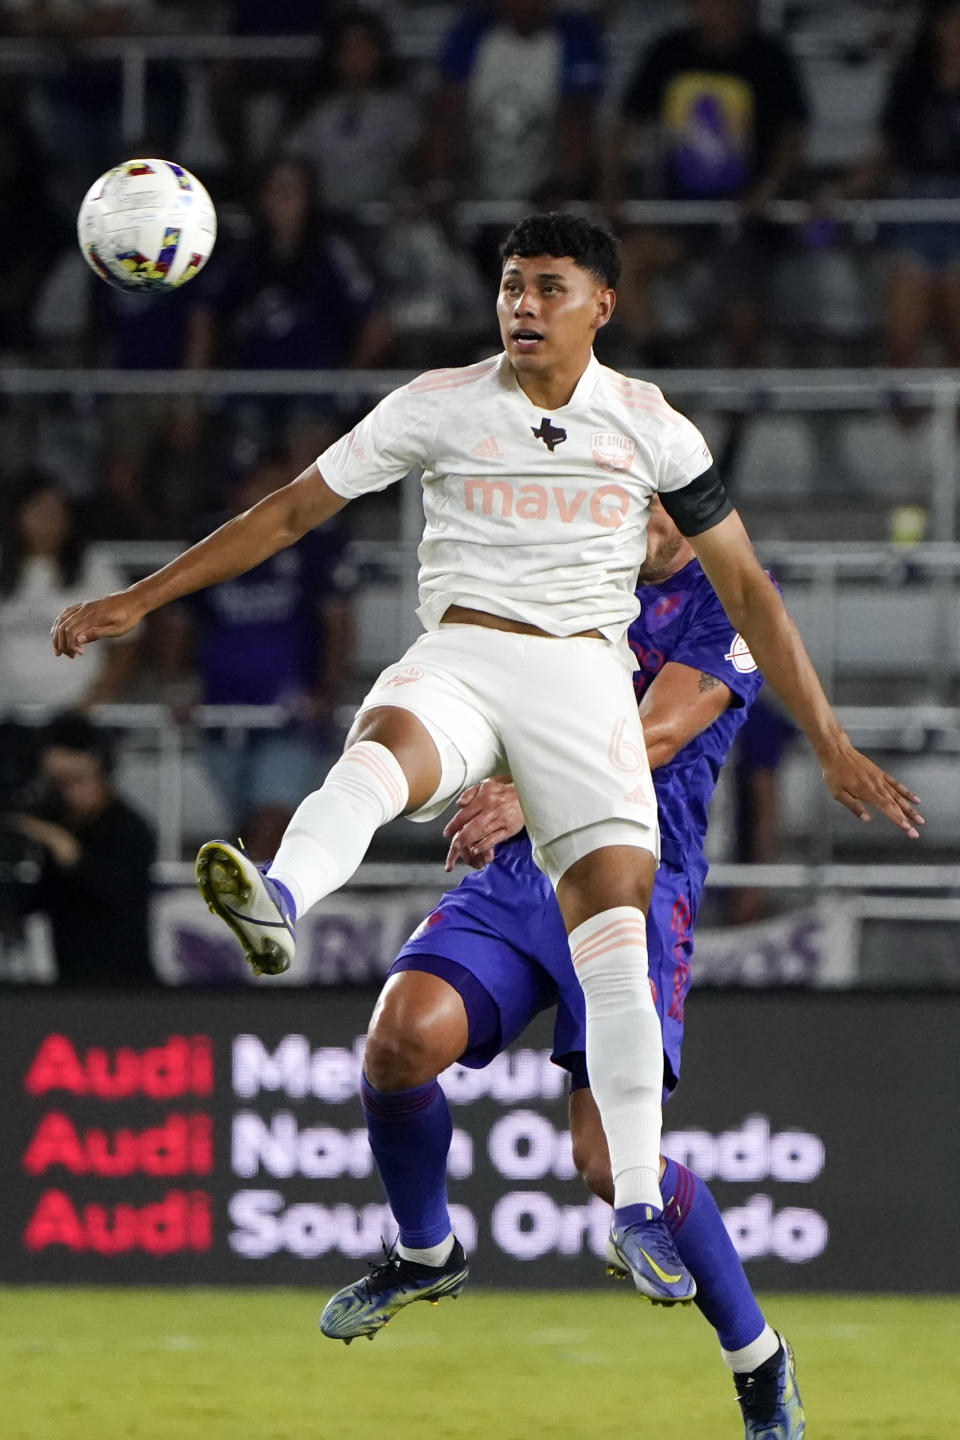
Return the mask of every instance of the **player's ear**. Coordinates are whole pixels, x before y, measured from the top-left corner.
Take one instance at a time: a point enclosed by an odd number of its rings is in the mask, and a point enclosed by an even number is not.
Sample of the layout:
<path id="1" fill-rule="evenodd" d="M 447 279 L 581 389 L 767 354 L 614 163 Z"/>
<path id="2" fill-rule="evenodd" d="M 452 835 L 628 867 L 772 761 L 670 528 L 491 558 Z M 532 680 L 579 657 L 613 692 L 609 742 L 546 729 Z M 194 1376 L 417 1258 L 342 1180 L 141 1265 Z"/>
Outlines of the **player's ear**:
<path id="1" fill-rule="evenodd" d="M 595 329 L 599 330 L 608 323 L 612 316 L 616 301 L 616 295 L 614 290 L 606 288 L 599 291 L 595 320 Z"/>

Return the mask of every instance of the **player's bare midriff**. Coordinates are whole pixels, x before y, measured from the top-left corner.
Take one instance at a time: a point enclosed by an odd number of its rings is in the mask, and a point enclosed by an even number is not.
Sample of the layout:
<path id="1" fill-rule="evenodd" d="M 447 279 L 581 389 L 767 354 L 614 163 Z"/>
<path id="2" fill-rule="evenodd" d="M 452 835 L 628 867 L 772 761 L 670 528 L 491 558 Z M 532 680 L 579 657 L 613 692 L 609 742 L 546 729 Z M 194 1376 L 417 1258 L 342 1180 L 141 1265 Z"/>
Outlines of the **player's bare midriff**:
<path id="1" fill-rule="evenodd" d="M 553 639 L 560 638 L 591 638 L 605 640 L 606 638 L 597 628 L 578 632 L 568 637 L 558 637 L 532 624 L 493 614 L 457 604 L 453 604 L 445 610 L 440 620 L 439 624 L 469 624 L 521 634 Z"/>

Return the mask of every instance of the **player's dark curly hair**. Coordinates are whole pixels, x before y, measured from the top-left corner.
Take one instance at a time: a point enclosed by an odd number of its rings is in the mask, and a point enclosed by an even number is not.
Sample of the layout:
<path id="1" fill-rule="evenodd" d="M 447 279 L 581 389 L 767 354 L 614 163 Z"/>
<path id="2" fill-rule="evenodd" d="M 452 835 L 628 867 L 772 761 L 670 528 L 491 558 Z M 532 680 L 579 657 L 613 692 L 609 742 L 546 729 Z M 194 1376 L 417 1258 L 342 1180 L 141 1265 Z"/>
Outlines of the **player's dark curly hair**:
<path id="1" fill-rule="evenodd" d="M 607 287 L 616 288 L 621 272 L 620 246 L 613 235 L 603 227 L 592 223 L 583 217 L 561 212 L 529 215 L 518 222 L 500 246 L 499 253 L 502 264 L 511 255 L 527 258 L 542 254 L 558 257 L 568 257 Z"/>

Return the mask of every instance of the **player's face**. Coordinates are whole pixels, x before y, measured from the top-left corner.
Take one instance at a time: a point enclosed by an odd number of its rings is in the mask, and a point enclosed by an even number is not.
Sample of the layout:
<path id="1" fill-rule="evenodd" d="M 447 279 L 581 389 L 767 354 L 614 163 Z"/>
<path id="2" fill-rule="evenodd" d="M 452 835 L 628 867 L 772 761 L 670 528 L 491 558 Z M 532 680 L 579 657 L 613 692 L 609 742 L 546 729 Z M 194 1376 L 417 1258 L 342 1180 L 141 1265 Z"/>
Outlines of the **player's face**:
<path id="1" fill-rule="evenodd" d="M 497 308 L 501 337 L 507 356 L 518 373 L 538 374 L 580 359 L 585 364 L 597 330 L 609 320 L 615 301 L 615 293 L 568 257 L 542 255 L 528 258 L 508 257 L 503 270 Z"/>
<path id="2" fill-rule="evenodd" d="M 674 573 L 693 557 L 692 549 L 668 515 L 659 500 L 653 499 L 648 518 L 646 555 L 638 574 L 638 584 L 656 583 Z"/>

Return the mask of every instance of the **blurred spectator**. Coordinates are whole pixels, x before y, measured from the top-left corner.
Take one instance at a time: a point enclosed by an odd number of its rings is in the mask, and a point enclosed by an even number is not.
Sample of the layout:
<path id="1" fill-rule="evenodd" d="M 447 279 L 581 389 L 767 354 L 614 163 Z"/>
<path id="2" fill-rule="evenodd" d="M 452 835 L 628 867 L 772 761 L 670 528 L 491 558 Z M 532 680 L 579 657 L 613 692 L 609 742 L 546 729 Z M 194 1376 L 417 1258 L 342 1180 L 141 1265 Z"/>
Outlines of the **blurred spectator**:
<path id="1" fill-rule="evenodd" d="M 100 484 L 86 515 L 91 534 L 100 540 L 179 539 L 186 534 L 198 509 L 204 506 L 209 477 L 205 476 L 200 405 L 193 396 L 127 394 L 103 399 L 102 447 L 98 460 Z M 172 370 L 182 368 L 188 357 L 191 318 L 199 299 L 189 286 L 162 296 L 123 292 L 88 272 L 83 278 L 89 297 L 92 362 L 121 370 Z"/>
<path id="2" fill-rule="evenodd" d="M 553 7 L 548 0 L 490 0 L 489 5 L 464 12 L 447 36 L 440 62 L 440 83 L 429 118 L 423 147 L 428 177 L 455 181 L 466 198 L 525 201 L 546 178 L 556 175 L 568 198 L 591 194 L 594 187 L 594 122 L 596 105 L 605 81 L 604 34 L 593 18 Z"/>
<path id="3" fill-rule="evenodd" d="M 341 13 L 332 31 L 308 110 L 288 136 L 284 146 L 292 153 L 305 156 L 317 167 L 322 195 L 330 210 L 350 214 L 369 201 L 386 201 L 405 176 L 407 161 L 418 133 L 418 108 L 412 95 L 399 87 L 389 32 L 382 17 L 360 8 Z"/>
<path id="4" fill-rule="evenodd" d="M 422 369 L 465 364 L 498 347 L 490 303 L 490 288 L 470 250 L 457 236 L 448 187 L 441 185 L 402 192 L 396 196 L 394 214 L 382 233 L 375 260 L 391 333 L 390 362 L 395 367 Z"/>
<path id="5" fill-rule="evenodd" d="M 343 537 L 335 524 L 327 524 L 247 573 L 197 594 L 168 617 L 163 668 L 174 685 L 193 674 L 198 682 L 176 700 L 181 707 L 193 698 L 210 705 L 280 706 L 289 718 L 283 728 L 212 736 L 207 750 L 211 771 L 252 856 L 267 860 L 275 851 L 285 826 L 305 793 L 317 786 L 337 744 L 334 710 L 341 699 L 351 641 L 350 574 L 344 560 Z M 290 480 L 289 461 L 280 456 L 261 461 L 238 484 L 233 511 L 239 513 L 260 501 Z"/>
<path id="6" fill-rule="evenodd" d="M 177 369 L 184 365 L 186 358 L 190 316 L 197 303 L 196 292 L 188 285 L 161 295 L 125 291 L 104 282 L 89 269 L 86 276 L 91 298 L 90 321 L 94 336 L 93 361 L 106 367 L 127 370 Z"/>
<path id="7" fill-rule="evenodd" d="M 956 0 L 933 0 L 926 8 L 912 48 L 893 73 L 880 115 L 878 140 L 862 164 L 836 184 L 825 188 L 820 197 L 820 208 L 828 207 L 831 200 L 875 196 L 892 182 L 894 194 L 905 199 L 960 199 L 960 3 Z M 939 323 L 949 365 L 960 365 L 960 223 L 920 222 L 891 226 L 887 236 L 892 255 L 885 314 L 885 359 L 896 367 L 922 363 L 924 342 Z"/>
<path id="8" fill-rule="evenodd" d="M 9 714 L 25 706 L 40 705 L 81 709 L 117 699 L 126 686 L 137 660 L 137 644 L 130 638 L 91 648 L 80 660 L 67 661 L 53 653 L 49 628 L 60 611 L 91 596 L 123 589 L 124 581 L 111 565 L 87 552 L 71 501 L 53 478 L 38 471 L 25 475 L 8 504 L 0 562 L 0 713 Z"/>
<path id="9" fill-rule="evenodd" d="M 755 702 L 737 738 L 734 754 L 734 784 L 736 840 L 734 861 L 745 864 L 773 864 L 780 859 L 782 846 L 780 770 L 785 755 L 798 731 L 781 707 L 761 693 Z M 769 913 L 769 892 L 760 887 L 744 887 L 728 893 L 728 918 L 731 923 L 746 923 L 762 919 Z"/>
<path id="10" fill-rule="evenodd" d="M 30 348 L 34 309 L 54 257 L 64 240 L 64 226 L 54 211 L 48 187 L 48 170 L 30 133 L 20 118 L 9 112 L 0 114 L 0 211 L 9 221 L 0 230 L 0 355 L 21 354 Z M 12 217 L 21 217 L 15 224 Z"/>
<path id="11" fill-rule="evenodd" d="M 276 149 L 291 114 L 301 107 L 315 66 L 316 42 L 311 40 L 324 29 L 327 7 L 326 0 L 232 0 L 227 13 L 227 29 L 238 37 L 298 37 L 302 42 L 299 54 L 273 58 L 221 59 L 206 67 L 208 85 L 204 105 L 210 115 L 218 141 L 229 162 L 221 173 L 221 193 L 226 194 L 233 178 L 248 179 L 250 165 L 259 166 Z"/>
<path id="12" fill-rule="evenodd" d="M 208 472 L 200 413 L 193 397 L 141 396 L 124 395 L 107 398 L 102 406 L 102 446 L 98 461 L 98 484 L 85 508 L 85 522 L 92 539 L 114 541 L 153 540 L 180 540 L 191 530 L 196 514 L 211 505 L 212 488 L 217 478 Z"/>
<path id="13" fill-rule="evenodd" d="M 155 854 L 155 840 L 149 825 L 117 794 L 112 784 L 113 755 L 104 733 L 80 716 L 67 715 L 51 723 L 43 740 L 40 761 L 40 784 L 30 798 L 28 810 L 5 815 L 5 828 L 19 832 L 33 848 L 41 866 L 38 883 L 20 888 L 23 912 L 40 910 L 50 916 L 59 984 L 89 987 L 145 986 L 157 982 L 150 958 L 149 925 L 150 872 Z"/>
<path id="14" fill-rule="evenodd" d="M 201 302 L 191 314 L 186 360 L 189 366 L 202 368 L 216 362 L 261 369 L 313 369 L 376 365 L 389 338 L 383 318 L 374 307 L 373 285 L 351 245 L 328 225 L 312 166 L 302 157 L 283 156 L 270 164 L 263 175 L 255 197 L 253 235 L 231 255 L 226 251 L 195 281 Z"/>
<path id="15" fill-rule="evenodd" d="M 644 131 L 650 174 L 646 196 L 690 200 L 736 200 L 741 221 L 735 237 L 689 226 L 673 233 L 640 231 L 627 238 L 619 303 L 620 317 L 641 342 L 656 330 L 649 291 L 651 273 L 706 256 L 711 260 L 712 286 L 733 364 L 757 364 L 766 294 L 778 233 L 762 219 L 767 203 L 781 195 L 800 165 L 807 106 L 797 69 L 780 41 L 755 29 L 752 0 L 690 0 L 691 24 L 662 36 L 643 58 L 628 83 L 615 133 L 607 147 L 606 199 L 613 208 L 626 196 L 625 156 L 631 152 L 630 133 L 639 125 Z"/>
<path id="16" fill-rule="evenodd" d="M 86 188 L 100 172 L 124 158 L 120 134 L 123 81 L 120 60 L 80 50 L 71 50 L 68 63 L 53 80 L 40 84 L 48 150 L 58 165 L 64 165 Z M 25 37 L 47 39 L 67 44 L 79 41 L 119 38 L 162 28 L 162 12 L 156 0 L 4 0 L 13 31 Z M 147 68 L 144 99 L 147 134 L 154 136 L 162 154 L 167 150 L 180 122 L 183 97 L 182 72 L 175 62 L 154 60 Z"/>

